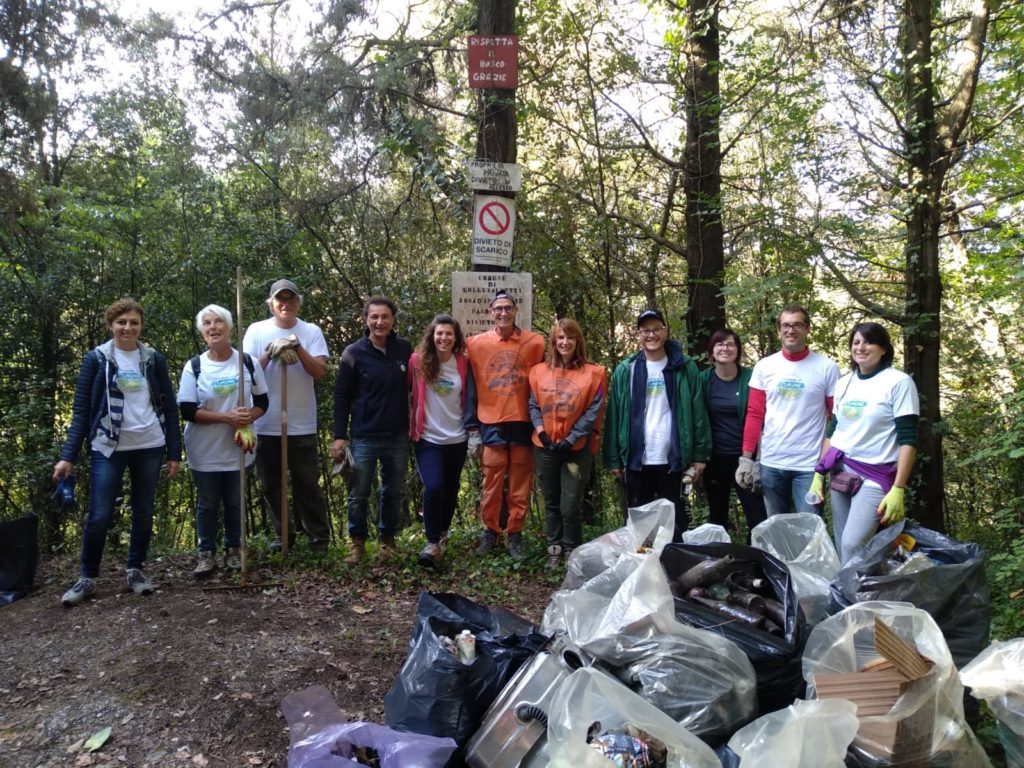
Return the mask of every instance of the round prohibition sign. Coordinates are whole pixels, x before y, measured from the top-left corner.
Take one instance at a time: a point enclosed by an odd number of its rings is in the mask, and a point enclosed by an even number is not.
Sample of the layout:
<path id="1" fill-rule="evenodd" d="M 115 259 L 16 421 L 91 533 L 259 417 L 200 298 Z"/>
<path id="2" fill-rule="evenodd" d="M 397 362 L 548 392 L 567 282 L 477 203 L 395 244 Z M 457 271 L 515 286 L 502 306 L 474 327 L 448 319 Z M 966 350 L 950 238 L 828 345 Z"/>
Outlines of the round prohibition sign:
<path id="1" fill-rule="evenodd" d="M 489 235 L 496 236 L 504 234 L 509 228 L 511 218 L 508 208 L 502 203 L 497 201 L 493 201 L 486 204 L 480 209 L 479 218 L 480 227 Z"/>

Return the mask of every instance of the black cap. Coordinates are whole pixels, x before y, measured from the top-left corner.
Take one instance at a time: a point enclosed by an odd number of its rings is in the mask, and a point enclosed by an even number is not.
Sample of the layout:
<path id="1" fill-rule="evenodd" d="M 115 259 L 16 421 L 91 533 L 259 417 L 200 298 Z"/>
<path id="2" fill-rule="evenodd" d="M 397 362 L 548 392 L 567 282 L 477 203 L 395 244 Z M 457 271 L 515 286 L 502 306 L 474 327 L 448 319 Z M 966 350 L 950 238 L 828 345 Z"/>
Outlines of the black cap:
<path id="1" fill-rule="evenodd" d="M 514 297 L 505 289 L 498 289 L 488 306 L 491 306 L 500 299 L 506 299 L 512 302 L 513 306 L 517 306 L 517 303 Z"/>
<path id="2" fill-rule="evenodd" d="M 637 318 L 636 325 L 638 327 L 644 322 L 648 320 L 655 319 L 659 321 L 664 325 L 667 325 L 663 315 L 660 311 L 652 308 L 649 308 L 642 311 Z"/>

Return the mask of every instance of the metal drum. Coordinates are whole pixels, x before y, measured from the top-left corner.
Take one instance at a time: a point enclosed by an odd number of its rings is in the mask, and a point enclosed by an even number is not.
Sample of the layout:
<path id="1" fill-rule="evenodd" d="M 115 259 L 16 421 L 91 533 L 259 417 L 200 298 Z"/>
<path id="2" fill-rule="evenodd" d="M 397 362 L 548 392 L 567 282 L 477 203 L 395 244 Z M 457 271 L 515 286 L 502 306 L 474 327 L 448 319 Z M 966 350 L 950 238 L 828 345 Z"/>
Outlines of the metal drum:
<path id="1" fill-rule="evenodd" d="M 564 636 L 556 636 L 545 649 L 537 653 L 529 663 L 523 666 L 504 688 L 485 715 L 480 728 L 469 741 L 466 748 L 465 759 L 470 768 L 539 768 L 547 765 L 546 723 L 551 698 L 558 685 L 575 670 L 593 663 L 580 649 L 565 640 Z"/>

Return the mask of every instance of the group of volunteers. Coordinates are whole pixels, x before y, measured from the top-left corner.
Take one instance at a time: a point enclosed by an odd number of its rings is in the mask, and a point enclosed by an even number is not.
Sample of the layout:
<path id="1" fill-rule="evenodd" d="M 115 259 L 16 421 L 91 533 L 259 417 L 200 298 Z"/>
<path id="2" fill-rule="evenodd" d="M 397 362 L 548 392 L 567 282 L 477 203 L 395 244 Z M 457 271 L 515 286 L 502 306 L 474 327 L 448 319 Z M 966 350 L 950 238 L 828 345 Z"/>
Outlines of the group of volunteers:
<path id="1" fill-rule="evenodd" d="M 609 384 L 605 367 L 590 362 L 580 324 L 569 318 L 556 319 L 548 338 L 517 325 L 518 304 L 511 293 L 499 289 L 490 301 L 491 330 L 466 338 L 454 317 L 440 313 L 428 324 L 416 348 L 395 333 L 397 306 L 388 296 L 371 296 L 363 305 L 364 336 L 343 349 L 335 378 L 332 459 L 351 468 L 347 495 L 348 563 L 366 558 L 370 490 L 379 474 L 378 540 L 382 554 L 395 554 L 410 442 L 423 488 L 422 512 L 426 541 L 417 561 L 430 568 L 442 561 L 468 456 L 479 459 L 482 478 L 478 556 L 492 551 L 502 538 L 512 559 L 524 557 L 523 532 L 535 474 L 544 500 L 548 565 L 556 568 L 583 540 L 581 505 L 595 456 L 599 451 L 631 508 L 665 497 L 675 506 L 675 540 L 690 526 L 690 487 L 702 480 L 711 522 L 730 527 L 730 498 L 734 489 L 750 530 L 769 515 L 820 510 L 828 474 L 835 541 L 842 561 L 848 560 L 883 525 L 903 519 L 905 490 L 914 461 L 919 405 L 914 381 L 891 366 L 895 352 L 887 330 L 873 322 L 858 323 L 849 336 L 851 371 L 841 378 L 837 363 L 808 349 L 811 320 L 804 307 L 785 306 L 776 322 L 782 349 L 749 368 L 742 365 L 741 338 L 726 327 L 709 338 L 707 369 L 685 354 L 659 309 L 645 309 L 636 319 L 637 351 L 616 365 Z M 224 568 L 239 570 L 241 515 L 240 464 L 255 464 L 275 532 L 274 551 L 303 531 L 313 552 L 328 549 L 330 521 L 320 485 L 315 384 L 327 374 L 328 346 L 320 328 L 299 318 L 303 297 L 292 280 L 274 281 L 267 302 L 271 316 L 247 328 L 240 352 L 232 347 L 232 313 L 214 304 L 199 310 L 194 322 L 208 348 L 184 364 L 176 397 L 165 356 L 140 342 L 144 310 L 134 299 L 120 299 L 105 310 L 112 338 L 85 355 L 75 389 L 72 422 L 53 475 L 58 482 L 71 474 L 84 442 L 89 444 L 90 496 L 82 543 L 80 579 L 61 597 L 71 607 L 95 591 L 103 547 L 126 469 L 130 476 L 131 533 L 127 563 L 127 586 L 138 595 L 155 590 L 143 571 L 151 537 L 156 487 L 165 459 L 169 477 L 178 471 L 183 454 L 178 414 L 186 421 L 183 449 L 196 487 L 197 579 L 214 573 L 221 526 Z M 288 469 L 294 515 L 282 515 L 282 468 Z"/>

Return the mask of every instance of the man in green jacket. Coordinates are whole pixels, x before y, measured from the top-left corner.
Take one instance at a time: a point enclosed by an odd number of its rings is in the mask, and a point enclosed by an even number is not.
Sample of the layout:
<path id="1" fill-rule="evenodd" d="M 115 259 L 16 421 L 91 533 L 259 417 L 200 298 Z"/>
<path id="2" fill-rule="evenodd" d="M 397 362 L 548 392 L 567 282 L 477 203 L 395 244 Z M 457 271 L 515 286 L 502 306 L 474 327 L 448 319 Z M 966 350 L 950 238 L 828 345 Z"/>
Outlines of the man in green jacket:
<path id="1" fill-rule="evenodd" d="M 613 374 L 604 434 L 604 456 L 607 467 L 625 486 L 628 506 L 637 507 L 663 497 L 673 502 L 676 512 L 675 541 L 689 526 L 689 505 L 681 485 L 694 482 L 700 477 L 711 452 L 711 435 L 697 367 L 684 353 L 680 344 L 669 338 L 669 330 L 661 311 L 646 308 L 638 317 L 636 325 L 640 351 L 620 362 Z"/>

